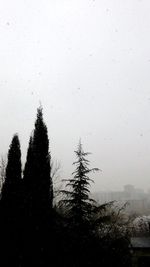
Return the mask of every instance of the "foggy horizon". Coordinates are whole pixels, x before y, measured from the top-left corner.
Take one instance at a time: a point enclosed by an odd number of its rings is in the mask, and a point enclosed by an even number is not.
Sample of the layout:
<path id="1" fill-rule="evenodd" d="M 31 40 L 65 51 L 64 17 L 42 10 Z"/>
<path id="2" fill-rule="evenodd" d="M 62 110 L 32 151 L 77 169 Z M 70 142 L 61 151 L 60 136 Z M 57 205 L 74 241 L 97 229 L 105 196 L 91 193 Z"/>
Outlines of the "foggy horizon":
<path id="1" fill-rule="evenodd" d="M 146 191 L 150 188 L 150 124 L 149 120 L 150 114 L 150 80 L 149 76 L 150 64 L 150 40 L 149 36 L 150 20 L 149 12 L 150 4 L 149 0 L 118 1 L 120 0 L 93 1 L 65 0 L 23 1 L 13 0 L 1 1 L 0 24 L 1 41 L 0 46 L 0 67 L 1 71 L 0 86 L 0 119 L 1 123 L 0 140 L 0 156 L 7 153 L 13 134 L 17 132 L 20 138 L 22 153 L 22 161 L 24 165 L 30 135 L 34 127 L 37 109 L 42 102 L 44 119 L 48 129 L 51 156 L 61 164 L 61 179 L 69 178 L 74 169 L 75 153 L 79 141 L 81 137 L 84 151 L 93 153 L 88 157 L 91 167 L 97 167 L 103 171 L 90 176 L 95 182 L 91 187 L 92 191 L 115 190 L 123 190 L 124 185 L 131 184 Z"/>

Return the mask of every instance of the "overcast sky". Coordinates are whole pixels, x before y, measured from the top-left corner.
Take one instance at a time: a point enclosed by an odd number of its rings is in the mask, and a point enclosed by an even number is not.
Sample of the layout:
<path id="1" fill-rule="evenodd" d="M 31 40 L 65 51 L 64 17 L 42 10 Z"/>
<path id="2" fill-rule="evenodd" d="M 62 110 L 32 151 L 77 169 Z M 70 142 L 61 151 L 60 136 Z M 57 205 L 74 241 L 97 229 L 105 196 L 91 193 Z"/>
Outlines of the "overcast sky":
<path id="1" fill-rule="evenodd" d="M 62 178 L 68 178 L 73 170 L 72 163 L 75 159 L 74 151 L 81 136 L 85 151 L 90 151 L 91 166 L 101 168 L 102 172 L 93 176 L 95 183 L 91 190 L 122 190 L 123 186 L 129 183 L 147 190 L 150 186 L 150 0 L 144 0 L 41 0 L 0 0 L 0 154 L 6 154 L 13 134 L 17 132 L 20 136 L 23 158 L 25 160 L 29 137 L 34 125 L 37 107 L 42 103 L 45 121 L 48 127 L 51 153 L 54 158 L 61 162 L 62 170 Z"/>

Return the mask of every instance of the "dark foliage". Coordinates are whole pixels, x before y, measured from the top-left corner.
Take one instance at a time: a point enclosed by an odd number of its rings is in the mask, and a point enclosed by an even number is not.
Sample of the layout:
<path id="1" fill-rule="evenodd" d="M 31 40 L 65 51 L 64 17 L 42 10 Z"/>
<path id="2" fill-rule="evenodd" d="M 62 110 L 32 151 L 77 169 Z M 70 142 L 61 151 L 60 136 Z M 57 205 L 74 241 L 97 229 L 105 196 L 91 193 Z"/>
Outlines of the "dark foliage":
<path id="1" fill-rule="evenodd" d="M 21 155 L 19 139 L 17 135 L 14 135 L 8 154 L 8 163 L 6 169 L 5 183 L 3 184 L 2 195 L 0 202 L 0 212 L 1 216 L 0 225 L 1 230 L 0 243 L 0 265 L 21 267 L 28 266 L 40 266 L 81 267 L 85 266 L 94 267 L 116 266 L 130 267 L 129 239 L 125 236 L 121 235 L 115 229 L 115 236 L 108 231 L 110 234 L 105 234 L 108 228 L 106 222 L 112 220 L 111 216 L 106 212 L 111 203 L 98 206 L 93 199 L 90 198 L 90 184 L 93 180 L 88 177 L 90 173 L 99 169 L 95 168 L 90 169 L 89 162 L 86 157 L 90 153 L 85 153 L 80 142 L 76 152 L 77 160 L 74 164 L 76 168 L 71 179 L 67 180 L 67 186 L 71 190 L 64 190 L 61 192 L 67 196 L 62 201 L 62 207 L 60 205 L 53 207 L 53 186 L 51 176 L 51 159 L 49 151 L 49 144 L 47 128 L 43 120 L 42 108 L 40 107 L 37 112 L 35 127 L 33 134 L 30 138 L 25 167 L 22 180 L 21 173 Z"/>
<path id="2" fill-rule="evenodd" d="M 10 145 L 8 153 L 8 159 L 7 163 L 5 181 L 3 185 L 2 192 L 2 197 L 0 205 L 1 219 L 0 226 L 2 230 L 1 237 L 1 243 L 2 247 L 1 251 L 3 252 L 0 259 L 2 263 L 7 263 L 11 261 L 16 263 L 18 258 L 21 254 L 19 244 L 19 238 L 21 231 L 20 232 L 22 221 L 22 209 L 23 211 L 22 203 L 23 205 L 22 198 L 22 181 L 21 176 L 22 172 L 21 167 L 21 155 L 20 144 L 19 139 L 17 134 L 15 134 Z M 7 253 L 9 256 L 8 258 Z"/>
<path id="3" fill-rule="evenodd" d="M 21 157 L 20 142 L 17 134 L 15 134 L 12 139 L 8 153 L 8 157 L 6 171 L 5 181 L 3 185 L 2 192 L 2 198 L 4 202 L 5 200 L 5 198 L 9 198 L 11 202 L 11 197 L 13 198 L 14 194 L 15 196 L 17 191 L 18 192 L 17 188 L 18 188 L 21 182 L 22 169 L 21 164 Z"/>
<path id="4" fill-rule="evenodd" d="M 73 174 L 73 178 L 64 181 L 66 181 L 67 182 L 66 187 L 69 187 L 70 190 L 62 190 L 61 193 L 65 194 L 66 198 L 60 202 L 64 202 L 68 211 L 69 218 L 70 216 L 76 224 L 80 224 L 88 220 L 91 215 L 91 214 L 93 207 L 94 200 L 90 198 L 89 194 L 90 192 L 89 188 L 90 186 L 90 182 L 93 182 L 93 180 L 89 178 L 89 173 L 94 172 L 99 170 L 98 168 L 94 168 L 90 169 L 89 166 L 89 162 L 90 161 L 85 158 L 91 153 L 86 152 L 86 154 L 83 150 L 82 145 L 80 140 L 78 147 L 78 148 L 75 152 L 77 159 L 78 160 L 73 163 L 76 167 L 75 171 L 71 174 Z"/>
<path id="5" fill-rule="evenodd" d="M 24 170 L 23 174 L 24 176 L 24 180 L 27 185 L 30 185 L 30 183 L 32 180 L 32 174 L 33 170 L 32 172 L 33 156 L 33 148 L 32 143 L 33 145 L 33 139 L 31 135 L 30 137 L 29 144 L 28 148 L 26 161 Z"/>
<path id="6" fill-rule="evenodd" d="M 17 134 L 15 134 L 12 139 L 8 153 L 8 159 L 7 163 L 6 172 L 5 182 L 8 183 L 15 183 L 15 182 L 20 180 L 21 178 L 21 157 L 20 142 Z"/>
<path id="7" fill-rule="evenodd" d="M 47 128 L 43 120 L 43 117 L 42 108 L 40 107 L 37 112 L 37 118 L 35 123 L 35 127 L 32 138 L 30 136 L 29 149 L 28 147 L 27 160 L 25 165 L 24 174 L 24 182 L 27 189 L 27 194 L 30 194 L 30 201 L 32 202 L 31 205 L 39 212 L 46 208 L 48 209 L 52 208 L 53 196 L 53 191 L 52 180 L 50 176 L 50 170 L 51 172 L 50 163 L 49 142 L 48 137 Z"/>
<path id="8" fill-rule="evenodd" d="M 47 258 L 47 243 L 51 237 L 49 235 L 52 230 L 53 218 L 52 203 L 53 205 L 53 188 L 52 181 L 50 173 L 51 173 L 50 161 L 51 159 L 49 151 L 49 144 L 47 128 L 43 120 L 42 108 L 40 107 L 37 111 L 37 117 L 35 122 L 35 126 L 33 134 L 30 138 L 28 150 L 27 154 L 27 158 L 24 171 L 24 188 L 25 192 L 24 203 L 24 218 L 25 222 L 24 233 L 24 245 L 25 243 L 24 252 L 24 256 L 25 262 L 30 260 L 33 264 L 44 264 Z"/>

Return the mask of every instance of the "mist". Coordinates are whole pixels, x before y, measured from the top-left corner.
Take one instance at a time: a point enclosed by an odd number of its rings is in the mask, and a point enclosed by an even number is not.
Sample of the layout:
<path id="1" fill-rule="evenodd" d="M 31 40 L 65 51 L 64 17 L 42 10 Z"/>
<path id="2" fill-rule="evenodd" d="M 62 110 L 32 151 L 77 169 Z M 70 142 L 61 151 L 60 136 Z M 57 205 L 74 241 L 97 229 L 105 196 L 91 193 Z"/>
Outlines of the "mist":
<path id="1" fill-rule="evenodd" d="M 61 163 L 61 178 L 69 178 L 73 170 L 74 151 L 80 138 L 82 139 L 84 149 L 93 153 L 88 157 L 92 165 L 101 169 L 103 171 L 92 175 L 95 182 L 92 186 L 92 191 L 111 190 L 123 190 L 123 185 L 132 184 L 147 191 L 149 187 L 150 165 L 150 125 L 149 121 L 150 111 L 150 81 L 149 77 L 150 61 L 150 40 L 149 35 L 150 19 L 149 15 L 150 3 L 145 0 L 121 1 L 117 0 L 109 1 L 88 1 L 60 0 L 50 1 L 46 0 L 42 1 L 12 1 L 7 0 L 0 3 L 0 34 L 1 38 L 0 47 L 0 119 L 1 123 L 0 140 L 0 154 L 6 154 L 13 134 L 17 132 L 20 136 L 23 162 L 25 162 L 29 138 L 32 131 L 37 107 L 42 103 L 44 116 L 48 129 L 50 140 L 51 156 Z"/>

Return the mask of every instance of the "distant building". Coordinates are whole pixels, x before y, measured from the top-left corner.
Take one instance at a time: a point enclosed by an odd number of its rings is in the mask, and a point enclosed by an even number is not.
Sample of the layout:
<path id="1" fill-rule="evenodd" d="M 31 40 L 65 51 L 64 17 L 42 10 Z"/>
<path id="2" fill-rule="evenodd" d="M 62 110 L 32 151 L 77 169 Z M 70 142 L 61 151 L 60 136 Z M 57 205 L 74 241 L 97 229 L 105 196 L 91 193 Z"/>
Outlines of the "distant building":
<path id="1" fill-rule="evenodd" d="M 128 203 L 126 210 L 129 212 L 127 213 L 136 213 L 140 215 L 149 215 L 150 213 L 150 195 L 149 193 L 145 193 L 144 190 L 136 188 L 132 185 L 129 184 L 124 186 L 124 190 L 120 191 L 101 191 L 94 194 L 94 198 L 101 204 L 106 203 L 112 201 L 116 201 L 121 205 L 125 204 L 123 203 Z"/>

